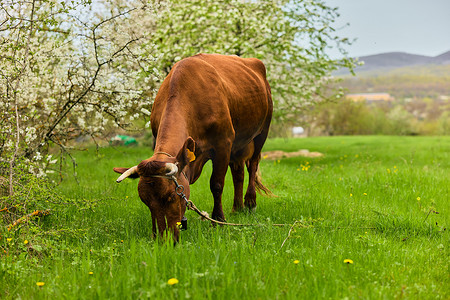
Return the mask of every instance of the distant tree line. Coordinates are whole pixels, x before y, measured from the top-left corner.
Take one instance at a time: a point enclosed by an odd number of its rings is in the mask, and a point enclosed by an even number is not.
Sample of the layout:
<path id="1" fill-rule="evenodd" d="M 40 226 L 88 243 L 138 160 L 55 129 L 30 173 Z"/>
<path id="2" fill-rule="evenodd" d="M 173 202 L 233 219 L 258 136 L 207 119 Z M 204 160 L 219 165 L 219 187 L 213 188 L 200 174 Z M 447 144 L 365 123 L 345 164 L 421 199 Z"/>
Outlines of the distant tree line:
<path id="1" fill-rule="evenodd" d="M 412 100 L 407 102 L 379 103 L 368 104 L 364 102 L 357 102 L 344 98 L 342 101 L 323 104 L 315 107 L 306 118 L 307 122 L 307 130 L 309 135 L 424 135 L 450 135 L 450 101 L 436 101 L 429 98 Z"/>

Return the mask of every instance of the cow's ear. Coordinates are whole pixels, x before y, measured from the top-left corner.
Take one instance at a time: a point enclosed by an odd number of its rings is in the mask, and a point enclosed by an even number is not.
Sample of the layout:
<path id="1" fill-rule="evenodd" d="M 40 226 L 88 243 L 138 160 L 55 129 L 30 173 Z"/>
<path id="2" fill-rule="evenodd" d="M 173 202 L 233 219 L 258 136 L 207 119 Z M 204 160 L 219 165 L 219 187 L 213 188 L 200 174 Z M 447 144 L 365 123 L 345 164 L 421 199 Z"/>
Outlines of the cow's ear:
<path id="1" fill-rule="evenodd" d="M 195 141 L 190 137 L 188 137 L 185 142 L 183 146 L 179 152 L 176 158 L 180 165 L 181 166 L 180 170 L 181 170 L 188 164 L 196 159 L 195 154 Z"/>
<path id="2" fill-rule="evenodd" d="M 131 168 L 113 168 L 114 172 L 121 174 L 125 173 L 126 171 L 130 169 Z M 127 175 L 127 178 L 139 178 L 139 176 L 137 172 L 135 172 L 131 173 L 128 177 Z"/>

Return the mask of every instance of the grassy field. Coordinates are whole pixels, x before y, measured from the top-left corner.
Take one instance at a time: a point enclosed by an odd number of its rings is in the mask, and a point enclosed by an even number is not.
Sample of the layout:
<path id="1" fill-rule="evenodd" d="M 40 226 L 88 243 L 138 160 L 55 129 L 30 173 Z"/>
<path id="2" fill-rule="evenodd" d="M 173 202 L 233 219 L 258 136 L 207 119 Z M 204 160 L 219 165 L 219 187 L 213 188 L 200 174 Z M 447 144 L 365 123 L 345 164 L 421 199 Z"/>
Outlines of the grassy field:
<path id="1" fill-rule="evenodd" d="M 128 180 L 116 185 L 112 167 L 131 167 L 152 154 L 148 148 L 107 148 L 76 153 L 78 184 L 70 174 L 57 189 L 69 198 L 91 200 L 95 207 L 85 210 L 71 209 L 64 214 L 56 212 L 44 219 L 46 228 L 78 228 L 83 234 L 60 238 L 61 250 L 50 252 L 36 260 L 2 258 L 0 298 L 38 299 L 43 298 L 66 299 L 190 299 L 392 299 L 397 298 L 420 299 L 450 299 L 449 260 L 449 236 L 448 232 L 450 201 L 450 137 L 331 137 L 299 139 L 273 139 L 266 142 L 265 151 L 276 150 L 292 151 L 307 149 L 324 153 L 322 158 L 290 158 L 277 161 L 261 160 L 263 182 L 279 197 L 257 197 L 258 206 L 255 213 L 231 213 L 233 191 L 231 175 L 227 175 L 223 206 L 228 221 L 262 224 L 256 227 L 212 227 L 209 222 L 200 221 L 194 212 L 187 212 L 189 230 L 181 233 L 181 241 L 177 246 L 152 240 L 150 212 L 137 195 L 137 180 Z M 191 198 L 200 209 L 211 212 L 213 203 L 209 188 L 211 165 L 207 164 L 200 179 L 192 187 Z M 174 277 L 178 282 L 172 285 L 167 282 Z M 289 224 L 283 227 L 271 226 L 277 223 Z M 45 282 L 43 287 L 36 286 L 36 282 Z M 343 261 L 347 259 L 352 260 L 352 265 Z M 67 172 L 72 172 L 68 163 Z"/>

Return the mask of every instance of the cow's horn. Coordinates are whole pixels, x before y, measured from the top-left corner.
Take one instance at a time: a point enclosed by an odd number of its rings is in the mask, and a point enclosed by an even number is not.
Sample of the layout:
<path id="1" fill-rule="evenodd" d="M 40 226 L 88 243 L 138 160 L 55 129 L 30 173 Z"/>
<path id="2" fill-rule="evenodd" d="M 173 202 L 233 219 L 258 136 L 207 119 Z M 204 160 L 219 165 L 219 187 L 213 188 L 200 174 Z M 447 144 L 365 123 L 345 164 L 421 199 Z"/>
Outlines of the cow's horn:
<path id="1" fill-rule="evenodd" d="M 175 164 L 171 163 L 166 163 L 166 174 L 164 175 L 168 176 L 172 176 L 176 174 L 178 172 L 178 168 Z"/>
<path id="2" fill-rule="evenodd" d="M 126 178 L 133 174 L 137 173 L 137 166 L 135 166 L 130 168 L 122 174 L 116 181 L 118 183 L 119 183 Z"/>

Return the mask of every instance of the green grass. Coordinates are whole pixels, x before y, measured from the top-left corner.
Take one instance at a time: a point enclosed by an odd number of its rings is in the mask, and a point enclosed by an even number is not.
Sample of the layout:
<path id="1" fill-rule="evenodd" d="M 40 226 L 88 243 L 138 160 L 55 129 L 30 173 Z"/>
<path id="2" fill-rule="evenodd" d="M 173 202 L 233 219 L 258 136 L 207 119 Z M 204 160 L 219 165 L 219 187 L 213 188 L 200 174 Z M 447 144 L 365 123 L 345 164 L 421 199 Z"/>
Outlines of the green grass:
<path id="1" fill-rule="evenodd" d="M 0 273 L 0 298 L 139 299 L 334 299 L 338 298 L 363 299 L 450 299 L 448 231 L 449 219 L 450 137 L 394 137 L 374 136 L 370 137 L 331 137 L 299 139 L 276 139 L 267 141 L 264 151 L 307 149 L 324 153 L 322 158 L 293 158 L 260 162 L 264 182 L 278 197 L 257 197 L 257 212 L 231 214 L 233 189 L 231 175 L 227 175 L 223 204 L 227 221 L 261 224 L 258 228 L 212 227 L 208 222 L 200 221 L 194 212 L 187 212 L 189 230 L 181 233 L 181 242 L 176 246 L 151 239 L 151 214 L 137 195 L 137 180 L 128 180 L 116 185 L 112 167 L 130 167 L 150 156 L 151 150 L 144 148 L 103 148 L 97 155 L 94 149 L 76 154 L 78 165 L 78 185 L 69 172 L 57 191 L 71 198 L 98 201 L 92 210 L 69 209 L 65 214 L 56 212 L 44 220 L 46 228 L 68 228 L 85 230 L 83 235 L 65 236 L 59 240 L 62 250 L 48 251 L 39 260 L 2 258 Z M 207 164 L 198 182 L 192 186 L 191 198 L 201 210 L 212 211 L 213 202 L 209 189 L 211 165 Z M 283 223 L 290 224 L 299 221 L 287 239 L 291 226 L 275 227 L 270 224 Z M 177 278 L 179 283 L 171 286 L 166 283 L 171 278 Z M 354 264 L 344 264 L 344 259 L 352 259 Z M 36 285 L 37 281 L 46 282 L 42 288 Z M 301 165 L 310 167 L 303 171 Z"/>

